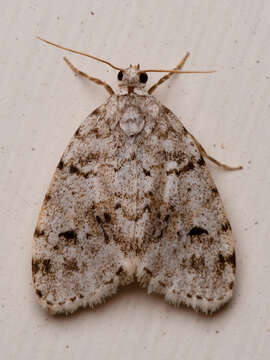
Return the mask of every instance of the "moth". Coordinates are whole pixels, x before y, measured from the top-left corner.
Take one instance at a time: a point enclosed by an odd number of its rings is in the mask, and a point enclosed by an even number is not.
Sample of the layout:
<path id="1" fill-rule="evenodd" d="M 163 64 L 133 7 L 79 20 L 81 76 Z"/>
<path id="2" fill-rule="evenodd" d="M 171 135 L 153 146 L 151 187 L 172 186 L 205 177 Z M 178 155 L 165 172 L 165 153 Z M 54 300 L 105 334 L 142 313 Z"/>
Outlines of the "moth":
<path id="1" fill-rule="evenodd" d="M 66 62 L 74 72 L 104 87 L 110 95 L 106 102 L 91 113 L 76 131 L 59 162 L 44 200 L 34 234 L 32 268 L 34 288 L 41 305 L 51 313 L 71 313 L 81 307 L 93 307 L 115 293 L 119 287 L 135 281 L 149 292 L 163 295 L 168 302 L 177 305 L 183 304 L 207 314 L 213 313 L 232 298 L 235 276 L 235 252 L 230 223 L 226 217 L 220 196 L 207 168 L 204 157 L 229 170 L 241 169 L 222 164 L 208 155 L 192 134 L 188 132 L 178 118 L 152 95 L 154 90 L 174 73 L 195 73 L 181 71 L 189 52 L 174 70 L 141 70 L 139 65 L 132 65 L 124 69 L 91 55 L 72 50 L 39 38 L 43 41 L 62 49 L 81 54 L 105 63 L 118 71 L 119 88 L 116 94 L 108 84 L 79 70 L 65 58 Z M 167 72 L 148 92 L 145 88 L 148 73 L 153 71 Z"/>

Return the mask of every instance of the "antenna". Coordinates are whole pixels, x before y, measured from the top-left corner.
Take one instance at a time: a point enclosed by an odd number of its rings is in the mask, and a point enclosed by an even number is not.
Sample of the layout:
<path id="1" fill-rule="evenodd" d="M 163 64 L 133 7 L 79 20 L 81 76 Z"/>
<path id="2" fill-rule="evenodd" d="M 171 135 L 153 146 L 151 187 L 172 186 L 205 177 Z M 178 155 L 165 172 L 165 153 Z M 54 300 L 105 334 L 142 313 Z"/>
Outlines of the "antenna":
<path id="1" fill-rule="evenodd" d="M 49 41 L 44 39 L 40 37 L 37 37 L 37 39 L 61 49 L 77 54 L 85 56 L 93 59 L 97 61 L 102 62 L 108 65 L 117 70 L 123 70 L 123 69 L 113 65 L 109 62 L 100 58 L 96 57 L 86 53 L 84 53 L 80 51 L 73 50 L 62 46 Z"/>

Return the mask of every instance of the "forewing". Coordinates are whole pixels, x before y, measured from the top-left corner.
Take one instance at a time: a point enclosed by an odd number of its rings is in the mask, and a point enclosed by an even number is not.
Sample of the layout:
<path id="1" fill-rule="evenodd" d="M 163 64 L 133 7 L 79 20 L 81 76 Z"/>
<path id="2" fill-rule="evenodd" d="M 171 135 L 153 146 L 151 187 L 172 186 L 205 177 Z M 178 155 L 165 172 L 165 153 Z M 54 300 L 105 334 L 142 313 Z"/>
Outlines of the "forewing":
<path id="1" fill-rule="evenodd" d="M 138 269 L 137 275 L 140 282 L 147 287 L 149 292 L 155 292 L 165 295 L 166 300 L 174 304 L 185 304 L 206 313 L 214 312 L 231 298 L 235 276 L 235 253 L 230 224 L 225 214 L 221 199 L 204 161 L 196 145 L 190 135 L 172 112 L 160 105 L 155 128 L 151 135 L 145 139 L 141 157 L 142 168 L 139 172 L 139 208 L 144 210 L 143 215 L 137 224 L 137 229 L 143 229 L 144 234 L 142 242 L 141 263 Z"/>
<path id="2" fill-rule="evenodd" d="M 74 312 L 78 307 L 88 305 L 92 306 L 101 302 L 108 296 L 115 293 L 119 284 L 129 283 L 134 276 L 125 271 L 126 258 L 114 238 L 115 234 L 121 235 L 119 228 L 122 222 L 121 213 L 115 210 L 121 196 L 121 192 L 117 194 L 115 190 L 117 161 L 123 140 L 117 132 L 113 135 L 109 127 L 113 124 L 114 108 L 114 102 L 111 98 L 106 104 L 97 109 L 84 121 L 71 140 L 57 167 L 50 186 L 44 200 L 36 229 L 34 235 L 34 241 L 32 267 L 34 287 L 42 305 L 53 313 Z"/>

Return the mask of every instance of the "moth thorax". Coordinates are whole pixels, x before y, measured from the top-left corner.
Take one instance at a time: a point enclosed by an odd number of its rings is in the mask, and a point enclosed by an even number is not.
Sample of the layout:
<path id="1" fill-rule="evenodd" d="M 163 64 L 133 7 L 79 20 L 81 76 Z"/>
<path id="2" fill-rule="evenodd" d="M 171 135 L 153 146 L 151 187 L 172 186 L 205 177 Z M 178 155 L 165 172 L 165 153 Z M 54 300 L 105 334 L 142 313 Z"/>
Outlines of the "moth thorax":
<path id="1" fill-rule="evenodd" d="M 145 120 L 143 114 L 139 108 L 135 106 L 130 106 L 126 108 L 125 108 L 120 119 L 120 126 L 127 136 L 132 136 L 140 133 L 144 127 L 145 123 Z"/>

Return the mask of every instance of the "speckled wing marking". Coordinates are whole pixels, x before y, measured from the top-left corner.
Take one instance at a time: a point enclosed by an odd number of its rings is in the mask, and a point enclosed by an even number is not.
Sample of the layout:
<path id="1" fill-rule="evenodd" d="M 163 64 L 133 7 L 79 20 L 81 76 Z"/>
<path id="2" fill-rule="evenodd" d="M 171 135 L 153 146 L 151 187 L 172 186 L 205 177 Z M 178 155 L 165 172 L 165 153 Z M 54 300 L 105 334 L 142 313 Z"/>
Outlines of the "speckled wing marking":
<path id="1" fill-rule="evenodd" d="M 126 253 L 131 257 L 131 240 L 134 230 L 134 221 L 128 219 L 130 211 L 129 204 L 133 205 L 132 194 L 129 189 L 128 179 L 121 175 L 127 171 L 125 163 L 125 150 L 127 146 L 125 136 L 120 130 L 110 131 L 113 125 L 115 109 L 115 96 L 106 103 L 89 115 L 76 132 L 61 159 L 59 163 L 48 191 L 45 197 L 34 236 L 32 267 L 34 287 L 42 306 L 53 313 L 72 312 L 79 307 L 88 305 L 93 306 L 103 301 L 106 297 L 115 293 L 120 284 L 126 284 L 133 280 L 133 272 L 125 270 L 127 266 Z M 123 193 L 129 193 L 128 197 L 124 198 Z M 126 211 L 126 220 L 121 214 Z"/>
<path id="2" fill-rule="evenodd" d="M 235 275 L 235 254 L 230 225 L 225 215 L 220 197 L 197 147 L 189 134 L 174 114 L 149 95 L 133 93 L 123 95 L 112 95 L 106 103 L 92 113 L 77 130 L 60 161 L 44 201 L 34 236 L 33 260 L 32 264 L 34 287 L 42 305 L 53 313 L 72 312 L 82 306 L 94 306 L 117 291 L 118 287 L 136 280 L 150 292 L 156 292 L 164 295 L 166 300 L 174 304 L 185 304 L 206 313 L 214 312 L 231 298 Z"/>
<path id="3" fill-rule="evenodd" d="M 137 223 L 138 239 L 144 227 L 142 243 L 141 261 L 137 271 L 137 277 L 143 286 L 147 287 L 149 293 L 156 292 L 164 295 L 166 300 L 174 304 L 184 304 L 205 313 L 211 313 L 215 311 L 232 297 L 233 288 L 235 277 L 235 253 L 230 224 L 225 214 L 220 197 L 204 161 L 192 138 L 174 114 L 164 106 L 160 105 L 157 126 L 152 134 L 144 143 L 141 155 L 141 163 L 144 171 L 138 171 L 139 182 L 138 187 L 139 209 L 145 209 L 147 216 L 143 215 Z"/>

